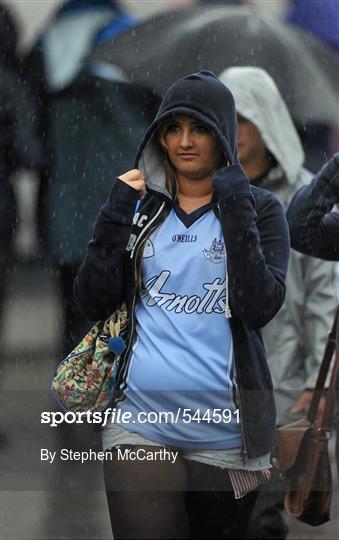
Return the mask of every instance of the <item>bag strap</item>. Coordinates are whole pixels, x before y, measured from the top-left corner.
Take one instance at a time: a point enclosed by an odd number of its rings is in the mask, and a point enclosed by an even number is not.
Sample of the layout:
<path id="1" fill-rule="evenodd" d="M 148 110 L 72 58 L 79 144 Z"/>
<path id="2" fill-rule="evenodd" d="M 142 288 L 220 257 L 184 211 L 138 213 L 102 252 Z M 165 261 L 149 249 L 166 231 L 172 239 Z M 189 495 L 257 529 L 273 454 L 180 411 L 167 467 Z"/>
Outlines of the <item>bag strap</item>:
<path id="1" fill-rule="evenodd" d="M 338 306 L 331 330 L 329 333 L 322 361 L 319 371 L 315 388 L 307 415 L 307 419 L 312 423 L 315 422 L 319 405 L 326 379 L 330 366 L 334 351 L 336 350 L 335 360 L 332 369 L 330 381 L 326 397 L 326 401 L 324 411 L 319 428 L 321 429 L 328 430 L 331 422 L 331 415 L 333 403 L 335 379 L 339 353 L 339 347 L 336 348 L 336 337 L 339 307 Z"/>
<path id="2" fill-rule="evenodd" d="M 335 358 L 330 380 L 329 386 L 326 398 L 324 410 L 322 418 L 320 424 L 320 429 L 327 431 L 331 431 L 332 417 L 333 406 L 334 398 L 334 392 L 337 369 L 338 369 L 339 347 L 337 343 L 335 354 Z"/>

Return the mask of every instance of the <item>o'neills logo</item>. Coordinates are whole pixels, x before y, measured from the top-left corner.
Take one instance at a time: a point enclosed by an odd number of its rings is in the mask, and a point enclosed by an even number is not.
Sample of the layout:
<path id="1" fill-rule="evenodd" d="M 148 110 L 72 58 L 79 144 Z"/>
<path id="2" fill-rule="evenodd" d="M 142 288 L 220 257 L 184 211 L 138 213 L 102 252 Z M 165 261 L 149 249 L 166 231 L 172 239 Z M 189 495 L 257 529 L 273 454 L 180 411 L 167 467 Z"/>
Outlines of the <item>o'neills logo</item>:
<path id="1" fill-rule="evenodd" d="M 146 291 L 141 297 L 147 298 L 146 305 L 151 306 L 164 306 L 167 311 L 173 311 L 176 313 L 180 313 L 184 312 L 188 314 L 195 313 L 213 313 L 224 314 L 226 306 L 226 280 L 217 277 L 212 283 L 204 283 L 203 287 L 207 292 L 202 296 L 192 295 L 194 296 L 183 295 L 183 296 L 173 293 L 164 291 L 165 286 L 170 276 L 170 271 L 163 271 L 160 275 L 150 278 L 145 284 Z"/>

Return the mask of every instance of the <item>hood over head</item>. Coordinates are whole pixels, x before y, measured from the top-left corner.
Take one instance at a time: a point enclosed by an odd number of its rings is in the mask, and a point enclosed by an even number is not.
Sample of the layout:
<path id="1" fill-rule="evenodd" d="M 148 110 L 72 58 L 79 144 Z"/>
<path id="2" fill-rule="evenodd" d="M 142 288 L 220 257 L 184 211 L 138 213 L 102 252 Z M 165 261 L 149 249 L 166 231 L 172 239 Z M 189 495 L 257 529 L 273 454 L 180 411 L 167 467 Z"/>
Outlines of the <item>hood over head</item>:
<path id="1" fill-rule="evenodd" d="M 234 98 L 230 91 L 212 72 L 202 71 L 187 76 L 173 83 L 166 92 L 155 118 L 145 134 L 138 150 L 135 162 L 135 167 L 141 169 L 145 177 L 147 186 L 170 197 L 166 186 L 166 182 L 162 152 L 155 137 L 162 122 L 166 119 L 175 115 L 184 115 L 194 117 L 210 128 L 212 132 L 220 143 L 223 149 L 228 162 L 231 165 L 238 163 L 237 152 L 237 124 Z"/>
<path id="2" fill-rule="evenodd" d="M 275 158 L 285 174 L 287 182 L 293 185 L 296 182 L 304 161 L 304 152 L 298 134 L 286 105 L 272 77 L 263 69 L 256 67 L 233 67 L 223 71 L 219 77 L 222 82 L 229 87 L 235 98 L 237 113 L 253 123 L 258 129 L 267 148 Z"/>

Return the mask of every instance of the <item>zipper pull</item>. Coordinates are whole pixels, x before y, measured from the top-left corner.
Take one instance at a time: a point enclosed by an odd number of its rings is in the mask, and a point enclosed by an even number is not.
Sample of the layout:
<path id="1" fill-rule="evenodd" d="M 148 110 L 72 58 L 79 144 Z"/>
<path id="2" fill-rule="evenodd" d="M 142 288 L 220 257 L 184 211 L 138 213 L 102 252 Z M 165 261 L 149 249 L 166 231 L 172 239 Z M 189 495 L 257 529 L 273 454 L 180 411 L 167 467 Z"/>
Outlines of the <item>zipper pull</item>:
<path id="1" fill-rule="evenodd" d="M 248 460 L 248 454 L 246 449 L 244 447 L 241 452 L 241 456 L 243 463 L 243 465 L 245 468 Z"/>

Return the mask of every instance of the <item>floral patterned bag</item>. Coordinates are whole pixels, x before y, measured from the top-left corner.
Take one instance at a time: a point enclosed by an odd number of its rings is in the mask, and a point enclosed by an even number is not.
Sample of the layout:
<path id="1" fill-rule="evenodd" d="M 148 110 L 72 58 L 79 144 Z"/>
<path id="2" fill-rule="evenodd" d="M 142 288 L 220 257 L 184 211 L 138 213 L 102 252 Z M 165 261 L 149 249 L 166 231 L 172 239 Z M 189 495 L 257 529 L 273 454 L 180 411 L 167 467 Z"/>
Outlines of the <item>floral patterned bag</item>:
<path id="1" fill-rule="evenodd" d="M 128 324 L 127 309 L 125 305 L 115 312 L 105 321 L 98 321 L 80 343 L 57 367 L 52 382 L 52 391 L 56 399 L 63 409 L 71 412 L 102 411 L 108 406 L 116 383 L 116 376 L 120 358 L 126 346 L 125 340 Z"/>

